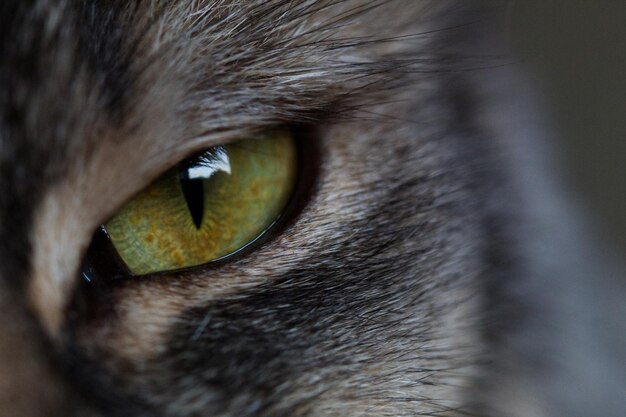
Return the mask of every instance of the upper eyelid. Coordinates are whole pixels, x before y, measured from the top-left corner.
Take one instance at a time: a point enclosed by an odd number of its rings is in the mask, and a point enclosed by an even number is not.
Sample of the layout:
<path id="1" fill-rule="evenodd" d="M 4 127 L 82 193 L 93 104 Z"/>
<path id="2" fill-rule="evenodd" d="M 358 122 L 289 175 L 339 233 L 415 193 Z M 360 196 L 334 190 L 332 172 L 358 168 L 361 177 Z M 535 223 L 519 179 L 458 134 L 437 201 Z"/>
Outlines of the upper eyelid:
<path id="1" fill-rule="evenodd" d="M 276 123 L 265 126 L 261 124 L 257 127 L 250 126 L 243 129 L 235 129 L 222 132 L 209 134 L 204 136 L 198 136 L 183 142 L 176 142 L 173 146 L 165 148 L 146 162 L 146 164 L 155 163 L 161 167 L 159 174 L 155 175 L 154 179 L 174 166 L 181 161 L 187 159 L 204 150 L 209 148 L 218 146 L 231 145 L 243 139 L 248 139 L 262 135 L 264 132 L 282 128 L 280 124 Z"/>

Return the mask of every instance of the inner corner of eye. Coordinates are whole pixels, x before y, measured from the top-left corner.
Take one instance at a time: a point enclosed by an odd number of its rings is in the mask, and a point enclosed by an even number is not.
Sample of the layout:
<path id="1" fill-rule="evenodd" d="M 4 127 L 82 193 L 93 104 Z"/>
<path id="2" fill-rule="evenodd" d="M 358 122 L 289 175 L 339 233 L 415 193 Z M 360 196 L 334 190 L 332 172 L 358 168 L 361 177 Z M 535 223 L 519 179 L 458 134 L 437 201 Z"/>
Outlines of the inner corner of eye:
<path id="1" fill-rule="evenodd" d="M 139 193 L 103 226 L 113 246 L 131 274 L 137 276 L 183 269 L 208 263 L 232 255 L 255 241 L 275 224 L 286 208 L 294 190 L 297 173 L 297 151 L 292 135 L 284 130 L 266 134 L 258 138 L 245 139 L 225 145 L 215 146 L 180 162 Z"/>

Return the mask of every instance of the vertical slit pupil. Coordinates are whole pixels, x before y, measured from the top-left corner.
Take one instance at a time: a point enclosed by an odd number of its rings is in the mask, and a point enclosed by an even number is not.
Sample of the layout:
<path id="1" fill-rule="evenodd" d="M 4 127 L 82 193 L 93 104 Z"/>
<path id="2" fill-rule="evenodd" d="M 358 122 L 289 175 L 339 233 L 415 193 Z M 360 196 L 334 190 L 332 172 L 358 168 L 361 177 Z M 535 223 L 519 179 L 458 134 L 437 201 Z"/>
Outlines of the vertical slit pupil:
<path id="1" fill-rule="evenodd" d="M 193 221 L 197 229 L 201 229 L 204 213 L 204 191 L 205 181 L 210 179 L 215 175 L 219 173 L 230 175 L 231 171 L 230 159 L 228 153 L 227 148 L 223 146 L 216 146 L 193 158 L 182 162 L 178 167 L 180 181 L 183 194 Z"/>
<path id="2" fill-rule="evenodd" d="M 191 179 L 189 175 L 189 169 L 183 167 L 180 171 L 179 175 L 182 191 L 189 210 L 190 214 L 197 229 L 201 228 L 204 212 L 204 179 L 200 178 Z"/>

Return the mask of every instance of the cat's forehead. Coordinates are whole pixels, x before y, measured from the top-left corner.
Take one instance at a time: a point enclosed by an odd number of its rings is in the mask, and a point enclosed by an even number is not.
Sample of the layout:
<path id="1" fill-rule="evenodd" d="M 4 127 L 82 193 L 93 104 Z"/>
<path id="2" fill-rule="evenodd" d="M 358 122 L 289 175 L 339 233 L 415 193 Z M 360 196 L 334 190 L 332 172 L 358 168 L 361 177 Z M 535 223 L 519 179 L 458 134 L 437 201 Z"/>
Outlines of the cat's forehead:
<path id="1" fill-rule="evenodd" d="M 64 152 L 74 159 L 87 147 L 100 146 L 108 137 L 120 142 L 150 136 L 150 147 L 163 146 L 158 152 L 168 152 L 177 143 L 215 134 L 223 140 L 231 129 L 239 136 L 244 129 L 260 129 L 277 122 L 299 121 L 319 112 L 329 111 L 337 102 L 356 92 L 359 87 L 379 80 L 400 67 L 405 72 L 416 68 L 418 57 L 402 55 L 407 35 L 411 36 L 410 48 L 426 38 L 429 17 L 434 2 L 344 0 L 340 1 L 226 1 L 208 0 L 196 2 L 75 2 L 39 0 L 33 3 L 5 1 L 0 41 L 4 50 L 0 63 L 4 142 L 15 136 L 32 141 L 59 160 Z M 400 18 L 390 25 L 379 17 L 392 12 Z"/>

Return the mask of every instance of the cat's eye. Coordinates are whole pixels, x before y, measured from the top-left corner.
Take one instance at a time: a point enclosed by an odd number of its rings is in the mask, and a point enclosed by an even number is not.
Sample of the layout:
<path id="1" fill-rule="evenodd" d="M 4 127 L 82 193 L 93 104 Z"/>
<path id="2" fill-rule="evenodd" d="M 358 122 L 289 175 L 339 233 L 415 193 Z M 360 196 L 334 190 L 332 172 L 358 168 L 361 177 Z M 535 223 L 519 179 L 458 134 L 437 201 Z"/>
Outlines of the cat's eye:
<path id="1" fill-rule="evenodd" d="M 137 195 L 103 226 L 115 250 L 132 275 L 144 275 L 159 272 L 172 271 L 200 265 L 226 257 L 248 246 L 266 232 L 284 211 L 293 191 L 297 169 L 297 154 L 293 139 L 288 131 L 276 131 L 257 138 L 243 140 L 222 146 L 217 146 L 178 164 Z"/>

